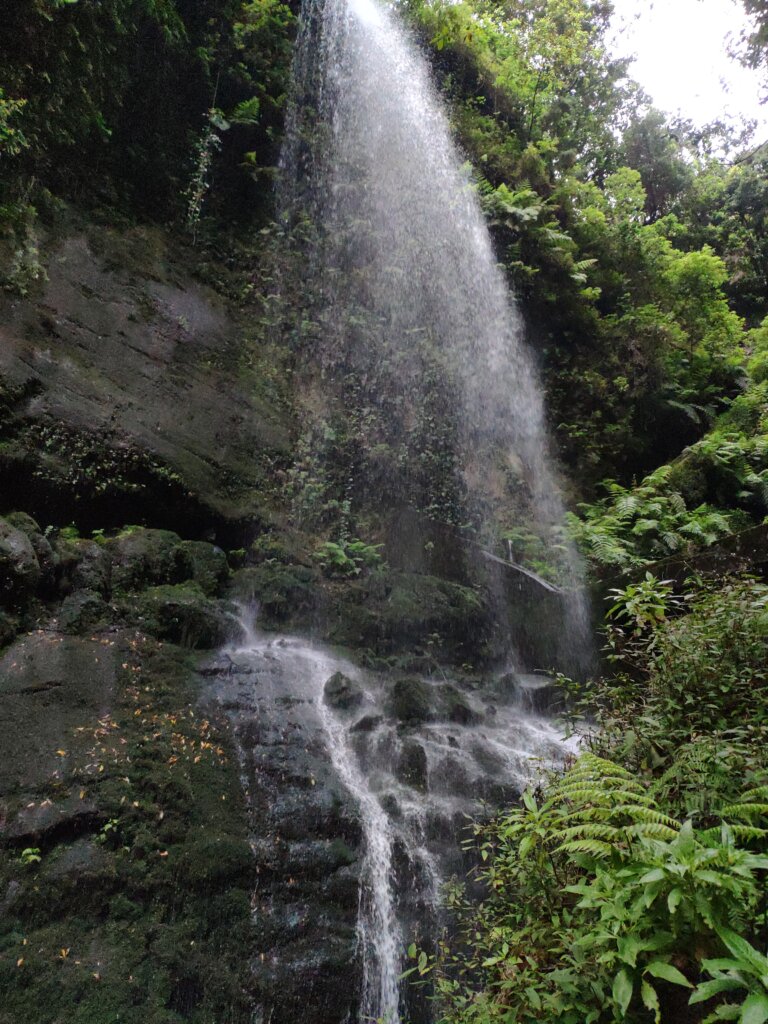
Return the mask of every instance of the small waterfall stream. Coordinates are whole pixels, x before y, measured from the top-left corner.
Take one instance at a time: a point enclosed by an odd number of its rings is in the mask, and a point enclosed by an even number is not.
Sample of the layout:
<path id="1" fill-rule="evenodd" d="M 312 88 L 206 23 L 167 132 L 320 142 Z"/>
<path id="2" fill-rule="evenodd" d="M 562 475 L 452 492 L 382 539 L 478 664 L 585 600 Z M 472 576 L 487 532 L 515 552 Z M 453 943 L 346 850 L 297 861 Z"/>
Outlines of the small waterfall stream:
<path id="1" fill-rule="evenodd" d="M 418 1020 L 399 983 L 407 944 L 415 938 L 427 943 L 439 917 L 439 885 L 463 867 L 460 845 L 468 819 L 515 798 L 540 768 L 560 765 L 573 746 L 564 742 L 555 723 L 537 711 L 546 707 L 547 678 L 500 674 L 472 693 L 461 693 L 452 679 L 418 681 L 428 691 L 431 710 L 422 722 L 402 722 L 393 703 L 393 679 L 388 675 L 364 670 L 328 647 L 302 637 L 259 632 L 244 611 L 242 640 L 225 651 L 216 696 L 231 715 L 241 758 L 243 782 L 254 826 L 254 853 L 264 855 L 263 818 L 251 791 L 264 782 L 264 772 L 279 772 L 274 798 L 277 803 L 293 785 L 304 794 L 274 829 L 281 841 L 290 830 L 298 847 L 306 838 L 304 830 L 326 836 L 317 814 L 336 822 L 335 829 L 351 837 L 355 832 L 329 809 L 328 792 L 343 793 L 348 806 L 344 813 L 359 831 L 356 883 L 358 893 L 356 939 L 346 969 L 352 982 L 354 960 L 360 967 L 356 1022 Z M 290 943 L 282 950 L 271 949 L 267 955 L 290 971 L 310 970 L 304 960 L 294 964 Z M 286 872 L 293 872 L 291 853 L 281 853 Z M 341 681 L 342 700 L 333 699 L 333 683 Z M 294 891 L 287 902 L 296 914 Z M 299 932 L 290 942 L 300 948 Z M 298 757 L 300 766 L 285 770 Z M 299 778 L 305 772 L 311 788 Z"/>

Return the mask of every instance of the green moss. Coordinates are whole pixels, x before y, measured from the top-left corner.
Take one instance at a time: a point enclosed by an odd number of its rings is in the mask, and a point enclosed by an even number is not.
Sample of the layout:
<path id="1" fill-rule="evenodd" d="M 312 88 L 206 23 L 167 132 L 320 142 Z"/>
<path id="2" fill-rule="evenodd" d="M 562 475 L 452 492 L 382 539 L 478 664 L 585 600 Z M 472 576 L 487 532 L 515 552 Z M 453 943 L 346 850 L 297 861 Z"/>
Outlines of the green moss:
<path id="1" fill-rule="evenodd" d="M 23 867 L 14 848 L 0 849 L 0 892 L 13 894 L 0 920 L 0 1024 L 58 1024 L 63 1020 L 85 1024 L 250 1024 L 248 997 L 249 967 L 242 950 L 252 949 L 250 895 L 256 885 L 237 770 L 225 733 L 198 710 L 195 678 L 187 652 L 138 636 L 121 639 L 118 692 L 106 726 L 93 722 L 94 739 L 70 766 L 61 786 L 81 788 L 99 810 L 90 835 L 76 839 L 63 833 L 44 853 L 39 867 Z"/>
<path id="2" fill-rule="evenodd" d="M 398 679 L 394 684 L 390 698 L 390 711 L 399 722 L 410 725 L 420 724 L 428 720 L 433 714 L 431 694 L 429 685 L 417 678 Z"/>
<path id="3" fill-rule="evenodd" d="M 188 581 L 182 584 L 158 586 L 147 589 L 133 604 L 124 606 L 126 615 L 139 623 L 155 637 L 193 648 L 214 648 L 224 643 L 233 630 L 234 620 L 223 605 L 206 597 L 201 587 L 196 582 Z"/>
<path id="4" fill-rule="evenodd" d="M 270 560 L 259 565 L 241 570 L 234 575 L 232 583 L 232 593 L 235 598 L 249 602 L 257 601 L 262 614 L 277 621 L 285 621 L 290 615 L 304 612 L 311 608 L 314 602 L 314 594 L 317 583 L 317 572 L 300 565 L 288 565 Z"/>

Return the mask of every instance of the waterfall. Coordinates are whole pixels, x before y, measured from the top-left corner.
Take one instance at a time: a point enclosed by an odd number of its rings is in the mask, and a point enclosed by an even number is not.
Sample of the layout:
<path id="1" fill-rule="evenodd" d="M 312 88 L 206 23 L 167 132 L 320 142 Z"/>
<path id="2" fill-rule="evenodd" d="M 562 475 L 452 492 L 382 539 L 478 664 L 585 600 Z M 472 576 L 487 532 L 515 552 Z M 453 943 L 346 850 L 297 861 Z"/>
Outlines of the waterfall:
<path id="1" fill-rule="evenodd" d="M 579 562 L 563 531 L 564 509 L 548 444 L 542 395 L 533 357 L 525 345 L 521 319 L 497 261 L 479 201 L 477 185 L 455 145 L 426 60 L 393 8 L 371 0 L 304 0 L 294 64 L 294 83 L 278 185 L 286 232 L 300 247 L 302 310 L 296 341 L 305 357 L 304 448 L 321 460 L 318 445 L 333 445 L 337 435 L 324 418 L 337 402 L 362 442 L 343 502 L 349 510 L 358 476 L 363 496 L 377 493 L 390 510 L 408 508 L 470 534 L 475 546 L 502 552 L 502 520 L 524 523 L 558 559 L 566 599 L 550 624 L 553 646 L 574 654 L 586 634 Z M 480 717 L 482 729 L 451 724 L 427 725 L 405 741 L 380 700 L 383 722 L 360 733 L 323 702 L 321 684 L 335 666 L 314 647 L 309 669 L 326 750 L 337 777 L 356 801 L 363 823 L 364 854 L 358 927 L 364 981 L 358 1020 L 401 1021 L 402 893 L 397 894 L 397 848 L 432 893 L 446 854 L 424 838 L 442 822 L 456 848 L 455 815 L 476 811 L 479 792 L 493 792 L 496 801 L 513 798 L 530 775 L 530 756 L 563 757 L 555 728 L 514 702 L 502 709 L 489 696 Z M 428 773 L 415 782 L 398 768 L 409 758 Z M 297 502 L 296 522 L 310 529 L 311 501 Z M 319 476 L 312 480 L 312 501 L 326 486 Z M 509 663 L 521 668 L 512 637 Z"/>
<path id="2" fill-rule="evenodd" d="M 496 259 L 472 177 L 454 144 L 424 56 L 401 24 L 396 10 L 372 0 L 305 0 L 294 66 L 295 86 L 282 161 L 281 202 L 288 223 L 302 223 L 311 236 L 303 271 L 316 325 L 311 354 L 328 386 L 339 390 L 346 407 L 365 407 L 359 421 L 371 449 L 394 451 L 393 468 L 385 482 L 387 492 L 445 522 L 472 522 L 475 538 L 503 553 L 498 520 L 506 516 L 534 531 L 558 565 L 569 596 L 552 642 L 571 652 L 584 645 L 586 618 L 578 556 L 564 533 L 564 510 L 548 444 L 542 395 L 533 358 L 524 341 L 521 319 Z M 428 438 L 427 456 L 439 461 L 440 493 L 415 477 L 425 474 L 424 433 Z M 372 473 L 369 490 L 381 483 Z"/>

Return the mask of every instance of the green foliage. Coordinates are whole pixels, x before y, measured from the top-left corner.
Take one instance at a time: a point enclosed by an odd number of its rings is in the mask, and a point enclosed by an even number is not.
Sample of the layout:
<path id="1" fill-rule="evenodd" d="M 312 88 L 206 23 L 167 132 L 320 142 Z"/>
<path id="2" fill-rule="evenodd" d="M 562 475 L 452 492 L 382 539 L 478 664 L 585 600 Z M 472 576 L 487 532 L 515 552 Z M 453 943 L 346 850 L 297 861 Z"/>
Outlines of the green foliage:
<path id="1" fill-rule="evenodd" d="M 349 538 L 339 542 L 326 541 L 321 544 L 314 555 L 325 573 L 330 576 L 356 576 L 367 570 L 369 571 L 381 567 L 383 563 L 380 552 L 381 544 L 370 545 L 356 538 Z"/>
<path id="2" fill-rule="evenodd" d="M 711 976 L 710 980 L 701 982 L 691 997 L 691 1004 L 704 1002 L 728 992 L 728 1001 L 720 1005 L 706 1019 L 705 1024 L 712 1024 L 724 1020 L 738 1020 L 744 1024 L 763 1024 L 768 1018 L 768 958 L 753 947 L 739 934 L 724 928 L 719 934 L 730 956 L 704 961 L 702 966 L 705 972 Z M 731 999 L 742 999 L 740 1003 Z"/>
<path id="3" fill-rule="evenodd" d="M 732 786 L 743 784 L 744 774 L 733 775 L 737 765 L 748 779 L 758 777 L 765 764 L 759 744 L 768 726 L 768 709 L 761 690 L 768 675 L 765 653 L 768 634 L 768 586 L 757 581 L 732 579 L 696 586 L 666 615 L 639 633 L 635 623 L 611 625 L 607 630 L 607 652 L 613 674 L 595 681 L 581 695 L 578 710 L 594 723 L 593 745 L 596 750 L 646 771 L 661 775 L 659 793 L 683 812 L 692 806 L 686 803 L 699 785 L 699 793 L 712 801 L 720 791 L 724 800 L 735 797 Z M 702 776 L 707 776 L 706 792 L 701 791 Z M 676 765 L 687 764 L 682 776 Z"/>
<path id="4" fill-rule="evenodd" d="M 210 175 L 213 158 L 217 150 L 221 148 L 221 139 L 220 132 L 227 130 L 230 126 L 223 116 L 221 111 L 213 107 L 207 113 L 205 126 L 195 146 L 195 165 L 192 178 L 186 192 L 187 206 L 186 221 L 195 241 L 202 213 L 203 202 L 210 185 Z"/>
<path id="5" fill-rule="evenodd" d="M 638 485 L 628 488 L 614 481 L 604 481 L 605 497 L 593 503 L 580 505 L 581 519 L 570 519 L 575 537 L 583 552 L 597 564 L 626 568 L 672 555 L 687 555 L 715 543 L 724 537 L 761 521 L 768 512 L 768 383 L 761 378 L 762 333 L 756 333 L 756 353 L 749 367 L 754 376 L 744 393 L 735 399 L 706 436 L 684 450 L 678 458 L 645 477 Z"/>
<path id="6" fill-rule="evenodd" d="M 562 778 L 552 781 L 542 802 L 526 792 L 521 805 L 489 825 L 475 827 L 485 865 L 480 872 L 488 895 L 477 910 L 456 893 L 453 904 L 465 921 L 462 938 L 472 952 L 454 954 L 444 947 L 437 960 L 417 962 L 420 975 L 434 970 L 446 1021 L 482 1022 L 511 1019 L 522 1022 L 557 1020 L 572 1024 L 627 1021 L 668 1020 L 673 988 L 693 989 L 705 957 L 722 952 L 728 931 L 755 912 L 759 901 L 757 873 L 768 868 L 768 858 L 738 847 L 729 826 L 703 832 L 666 814 L 641 781 L 619 765 L 586 752 Z"/>
<path id="7" fill-rule="evenodd" d="M 0 155 L 13 157 L 19 155 L 28 145 L 26 138 L 18 125 L 26 103 L 25 99 L 10 99 L 6 97 L 4 90 L 0 87 Z"/>
<path id="8" fill-rule="evenodd" d="M 27 866 L 33 866 L 42 862 L 42 857 L 40 849 L 36 847 L 29 847 L 22 850 L 19 859 L 22 865 Z"/>

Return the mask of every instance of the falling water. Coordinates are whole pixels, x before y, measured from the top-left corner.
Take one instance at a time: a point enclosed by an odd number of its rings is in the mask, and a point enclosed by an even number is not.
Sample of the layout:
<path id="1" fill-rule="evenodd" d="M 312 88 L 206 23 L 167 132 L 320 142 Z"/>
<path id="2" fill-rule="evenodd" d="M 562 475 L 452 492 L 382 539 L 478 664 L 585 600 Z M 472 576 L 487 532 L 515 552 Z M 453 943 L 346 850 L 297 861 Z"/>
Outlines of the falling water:
<path id="1" fill-rule="evenodd" d="M 440 420 L 453 424 L 452 440 L 446 446 L 464 509 L 454 523 L 471 521 L 480 543 L 493 546 L 499 541 L 498 506 L 511 501 L 516 514 L 552 547 L 559 542 L 570 599 L 564 603 L 560 621 L 552 623 L 553 642 L 575 651 L 586 631 L 578 559 L 562 538 L 563 506 L 548 449 L 543 400 L 532 357 L 525 346 L 520 319 L 493 251 L 474 183 L 455 146 L 424 56 L 401 24 L 396 10 L 372 0 L 304 0 L 294 71 L 294 93 L 282 163 L 281 198 L 287 225 L 299 230 L 307 246 L 304 281 L 310 310 L 302 314 L 319 325 L 312 340 L 312 354 L 326 388 L 340 389 L 353 377 L 366 406 L 365 439 L 367 446 L 406 452 L 427 397 L 438 394 L 445 407 Z M 359 931 L 367 956 L 363 1016 L 399 1021 L 397 982 L 400 936 L 392 887 L 392 823 L 353 756 L 345 729 L 326 708 L 322 709 L 330 756 L 338 775 L 359 802 L 366 827 L 368 895 L 362 900 Z M 506 757 L 502 734 L 485 746 Z M 528 737 L 519 754 L 537 748 Z M 404 483 L 391 477 L 392 494 Z M 405 500 L 420 508 L 416 496 L 405 494 Z M 423 737 L 426 750 L 434 738 Z"/>
<path id="2" fill-rule="evenodd" d="M 439 376 L 443 422 L 456 424 L 452 453 L 467 520 L 474 522 L 479 541 L 499 550 L 498 515 L 501 506 L 543 538 L 550 552 L 558 551 L 569 600 L 553 637 L 560 636 L 571 651 L 584 641 L 586 619 L 579 561 L 563 530 L 564 510 L 549 452 L 541 387 L 523 336 L 521 321 L 494 253 L 473 181 L 454 144 L 425 59 L 400 23 L 396 10 L 371 0 L 305 0 L 295 65 L 296 91 L 283 155 L 282 204 L 289 219 L 309 218 L 316 236 L 306 280 L 321 326 L 314 353 L 329 380 L 356 373 L 358 380 L 374 382 L 366 428 L 371 449 L 381 440 L 401 448 L 413 433 L 413 423 Z"/>
<path id="3" fill-rule="evenodd" d="M 356 1020 L 361 1024 L 382 1019 L 386 1024 L 400 1024 L 407 1000 L 399 984 L 406 946 L 417 928 L 434 923 L 439 884 L 460 866 L 459 839 L 467 820 L 480 814 L 484 800 L 499 804 L 514 798 L 535 775 L 535 761 L 554 768 L 569 752 L 555 725 L 540 714 L 543 677 L 520 677 L 505 697 L 496 680 L 489 680 L 487 692 L 475 691 L 467 700 L 472 709 L 472 720 L 462 724 L 440 714 L 441 693 L 455 692 L 451 681 L 426 681 L 436 711 L 430 721 L 404 729 L 390 714 L 391 676 L 364 671 L 324 645 L 299 637 L 264 633 L 254 628 L 251 610 L 242 609 L 243 638 L 225 652 L 219 683 L 219 700 L 232 711 L 246 799 L 253 821 L 255 846 L 264 839 L 265 823 L 257 795 L 263 763 L 254 751 L 254 735 L 261 737 L 255 746 L 275 758 L 275 749 L 322 753 L 338 783 L 349 793 L 363 837 L 357 931 L 362 980 Z M 326 683 L 340 671 L 358 691 L 358 702 L 346 709 L 328 704 Z M 427 776 L 419 781 L 402 771 L 403 754 L 416 746 L 423 751 Z M 423 1015 L 408 1012 L 407 1020 L 424 1020 Z"/>

